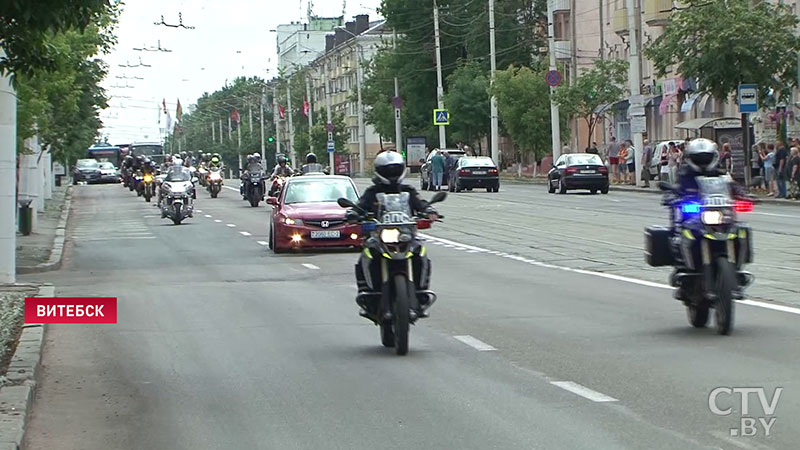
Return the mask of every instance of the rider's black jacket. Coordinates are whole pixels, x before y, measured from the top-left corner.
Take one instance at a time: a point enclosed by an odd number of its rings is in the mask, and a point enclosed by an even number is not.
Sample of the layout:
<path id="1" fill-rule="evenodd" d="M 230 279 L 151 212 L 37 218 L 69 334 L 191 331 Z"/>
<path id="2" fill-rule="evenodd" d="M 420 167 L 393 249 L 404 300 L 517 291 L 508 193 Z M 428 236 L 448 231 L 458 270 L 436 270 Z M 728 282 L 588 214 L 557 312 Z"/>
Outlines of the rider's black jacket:
<path id="1" fill-rule="evenodd" d="M 377 194 L 381 193 L 390 194 L 395 194 L 405 192 L 410 193 L 410 204 L 413 215 L 424 213 L 431 213 L 436 211 L 423 199 L 415 188 L 409 185 L 401 184 L 388 185 L 380 183 L 374 184 L 365 190 L 359 200 L 358 205 L 363 210 L 374 214 L 378 214 L 378 203 Z"/>
<path id="2" fill-rule="evenodd" d="M 699 190 L 699 186 L 696 179 L 697 176 L 716 177 L 725 175 L 727 174 L 718 168 L 705 171 L 698 171 L 692 168 L 687 164 L 682 164 L 678 172 L 679 194 L 680 198 L 696 197 Z M 735 182 L 731 182 L 732 195 L 736 198 L 742 198 L 747 197 L 746 191 Z"/>

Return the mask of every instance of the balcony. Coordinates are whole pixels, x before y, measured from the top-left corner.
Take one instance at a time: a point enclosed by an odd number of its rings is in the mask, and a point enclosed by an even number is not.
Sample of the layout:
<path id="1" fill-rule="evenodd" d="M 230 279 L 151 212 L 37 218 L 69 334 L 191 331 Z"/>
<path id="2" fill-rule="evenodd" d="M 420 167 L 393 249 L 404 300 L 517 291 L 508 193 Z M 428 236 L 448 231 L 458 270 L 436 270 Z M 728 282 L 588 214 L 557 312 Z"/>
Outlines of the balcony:
<path id="1" fill-rule="evenodd" d="M 629 29 L 628 12 L 627 8 L 620 8 L 622 9 L 615 10 L 612 17 L 612 28 L 615 33 L 621 36 L 629 35 Z"/>
<path id="2" fill-rule="evenodd" d="M 548 0 L 552 6 L 553 12 L 564 11 L 569 11 L 571 8 L 571 0 Z"/>
<path id="3" fill-rule="evenodd" d="M 670 20 L 671 11 L 673 7 L 673 0 L 644 0 L 643 4 L 644 12 L 644 21 L 650 26 L 666 26 Z"/>
<path id="4" fill-rule="evenodd" d="M 567 60 L 571 58 L 571 41 L 567 40 L 562 41 L 554 41 L 554 49 L 555 55 L 558 60 Z"/>

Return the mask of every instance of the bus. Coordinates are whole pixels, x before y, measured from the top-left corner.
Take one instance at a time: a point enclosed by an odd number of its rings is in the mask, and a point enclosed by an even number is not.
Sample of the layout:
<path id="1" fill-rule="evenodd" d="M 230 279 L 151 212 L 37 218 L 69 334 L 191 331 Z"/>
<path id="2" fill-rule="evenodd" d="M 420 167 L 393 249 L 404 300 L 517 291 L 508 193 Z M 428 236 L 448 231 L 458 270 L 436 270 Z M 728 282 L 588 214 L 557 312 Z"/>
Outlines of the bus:
<path id="1" fill-rule="evenodd" d="M 111 162 L 115 167 L 119 167 L 122 159 L 121 148 L 117 146 L 113 146 L 109 144 L 96 144 L 88 149 L 88 158 L 97 160 L 98 162 L 105 161 Z"/>
<path id="2" fill-rule="evenodd" d="M 130 154 L 135 157 L 140 155 L 151 158 L 156 164 L 160 164 L 164 161 L 163 147 L 161 143 L 155 142 L 135 142 L 130 145 Z"/>

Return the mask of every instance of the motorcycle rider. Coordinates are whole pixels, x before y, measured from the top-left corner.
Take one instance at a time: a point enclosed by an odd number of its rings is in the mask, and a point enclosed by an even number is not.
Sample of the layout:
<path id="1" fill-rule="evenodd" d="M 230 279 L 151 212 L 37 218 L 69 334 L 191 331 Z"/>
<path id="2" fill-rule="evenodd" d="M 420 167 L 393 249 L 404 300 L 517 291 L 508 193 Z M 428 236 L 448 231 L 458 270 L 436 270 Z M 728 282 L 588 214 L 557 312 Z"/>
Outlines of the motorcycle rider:
<path id="1" fill-rule="evenodd" d="M 270 177 L 270 181 L 274 181 L 279 177 L 289 177 L 294 174 L 294 170 L 288 163 L 285 157 L 281 155 L 277 159 L 278 163 L 273 170 Z M 274 183 L 270 189 L 269 196 L 271 197 L 277 195 L 278 187 Z"/>
<path id="2" fill-rule="evenodd" d="M 313 153 L 308 153 L 306 157 L 306 163 L 301 168 L 302 174 L 315 173 L 322 173 L 324 169 L 322 165 L 317 162 L 317 156 Z"/>
<path id="3" fill-rule="evenodd" d="M 389 194 L 408 193 L 410 197 L 410 207 L 412 215 L 422 214 L 430 220 L 438 220 L 437 211 L 425 200 L 421 196 L 413 186 L 402 183 L 406 173 L 406 166 L 403 158 L 399 153 L 386 151 L 378 155 L 374 162 L 374 170 L 373 185 L 367 188 L 359 199 L 358 206 L 367 213 L 379 214 L 378 194 Z M 414 281 L 417 292 L 429 290 L 430 273 L 431 263 L 424 254 L 413 256 L 412 261 L 414 272 Z M 358 260 L 355 269 L 357 284 L 359 294 L 370 292 L 368 284 L 365 278 L 361 259 Z M 373 263 L 370 269 L 372 280 L 381 280 L 380 269 L 378 264 Z M 346 212 L 347 221 L 353 222 L 360 219 L 360 213 L 353 208 Z M 424 310 L 429 300 L 426 295 L 418 295 L 421 308 L 420 317 L 426 317 Z"/>
<path id="4" fill-rule="evenodd" d="M 189 172 L 188 169 L 183 166 L 183 162 L 178 154 L 168 158 L 170 158 L 172 165 L 167 169 L 166 174 L 164 181 L 167 182 L 172 180 L 176 180 L 183 179 L 183 172 Z M 160 207 L 163 199 L 164 191 L 161 189 L 159 189 L 159 196 L 157 206 Z M 162 211 L 162 218 L 167 217 Z"/>
<path id="5" fill-rule="evenodd" d="M 220 155 L 218 153 L 214 153 L 214 154 L 210 156 L 208 166 L 210 171 L 211 170 L 218 170 L 222 171 L 223 165 Z"/>
<path id="6" fill-rule="evenodd" d="M 247 181 L 249 181 L 249 174 L 252 172 L 263 172 L 264 170 L 263 166 L 260 163 L 260 155 L 256 153 L 247 156 L 247 165 L 242 173 L 240 187 L 240 192 L 243 198 L 246 199 L 244 188 Z"/>

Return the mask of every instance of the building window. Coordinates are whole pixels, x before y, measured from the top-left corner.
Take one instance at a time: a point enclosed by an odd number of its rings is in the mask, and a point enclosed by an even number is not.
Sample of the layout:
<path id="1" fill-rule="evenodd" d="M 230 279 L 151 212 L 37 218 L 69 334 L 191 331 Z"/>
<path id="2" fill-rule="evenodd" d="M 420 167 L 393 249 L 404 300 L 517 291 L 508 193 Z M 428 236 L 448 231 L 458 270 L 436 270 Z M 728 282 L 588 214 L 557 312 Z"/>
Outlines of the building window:
<path id="1" fill-rule="evenodd" d="M 358 143 L 358 128 L 356 127 L 351 127 L 350 130 L 350 142 L 353 143 Z"/>
<path id="2" fill-rule="evenodd" d="M 570 40 L 570 11 L 559 11 L 554 13 L 553 12 L 554 39 L 557 41 L 565 41 Z"/>

